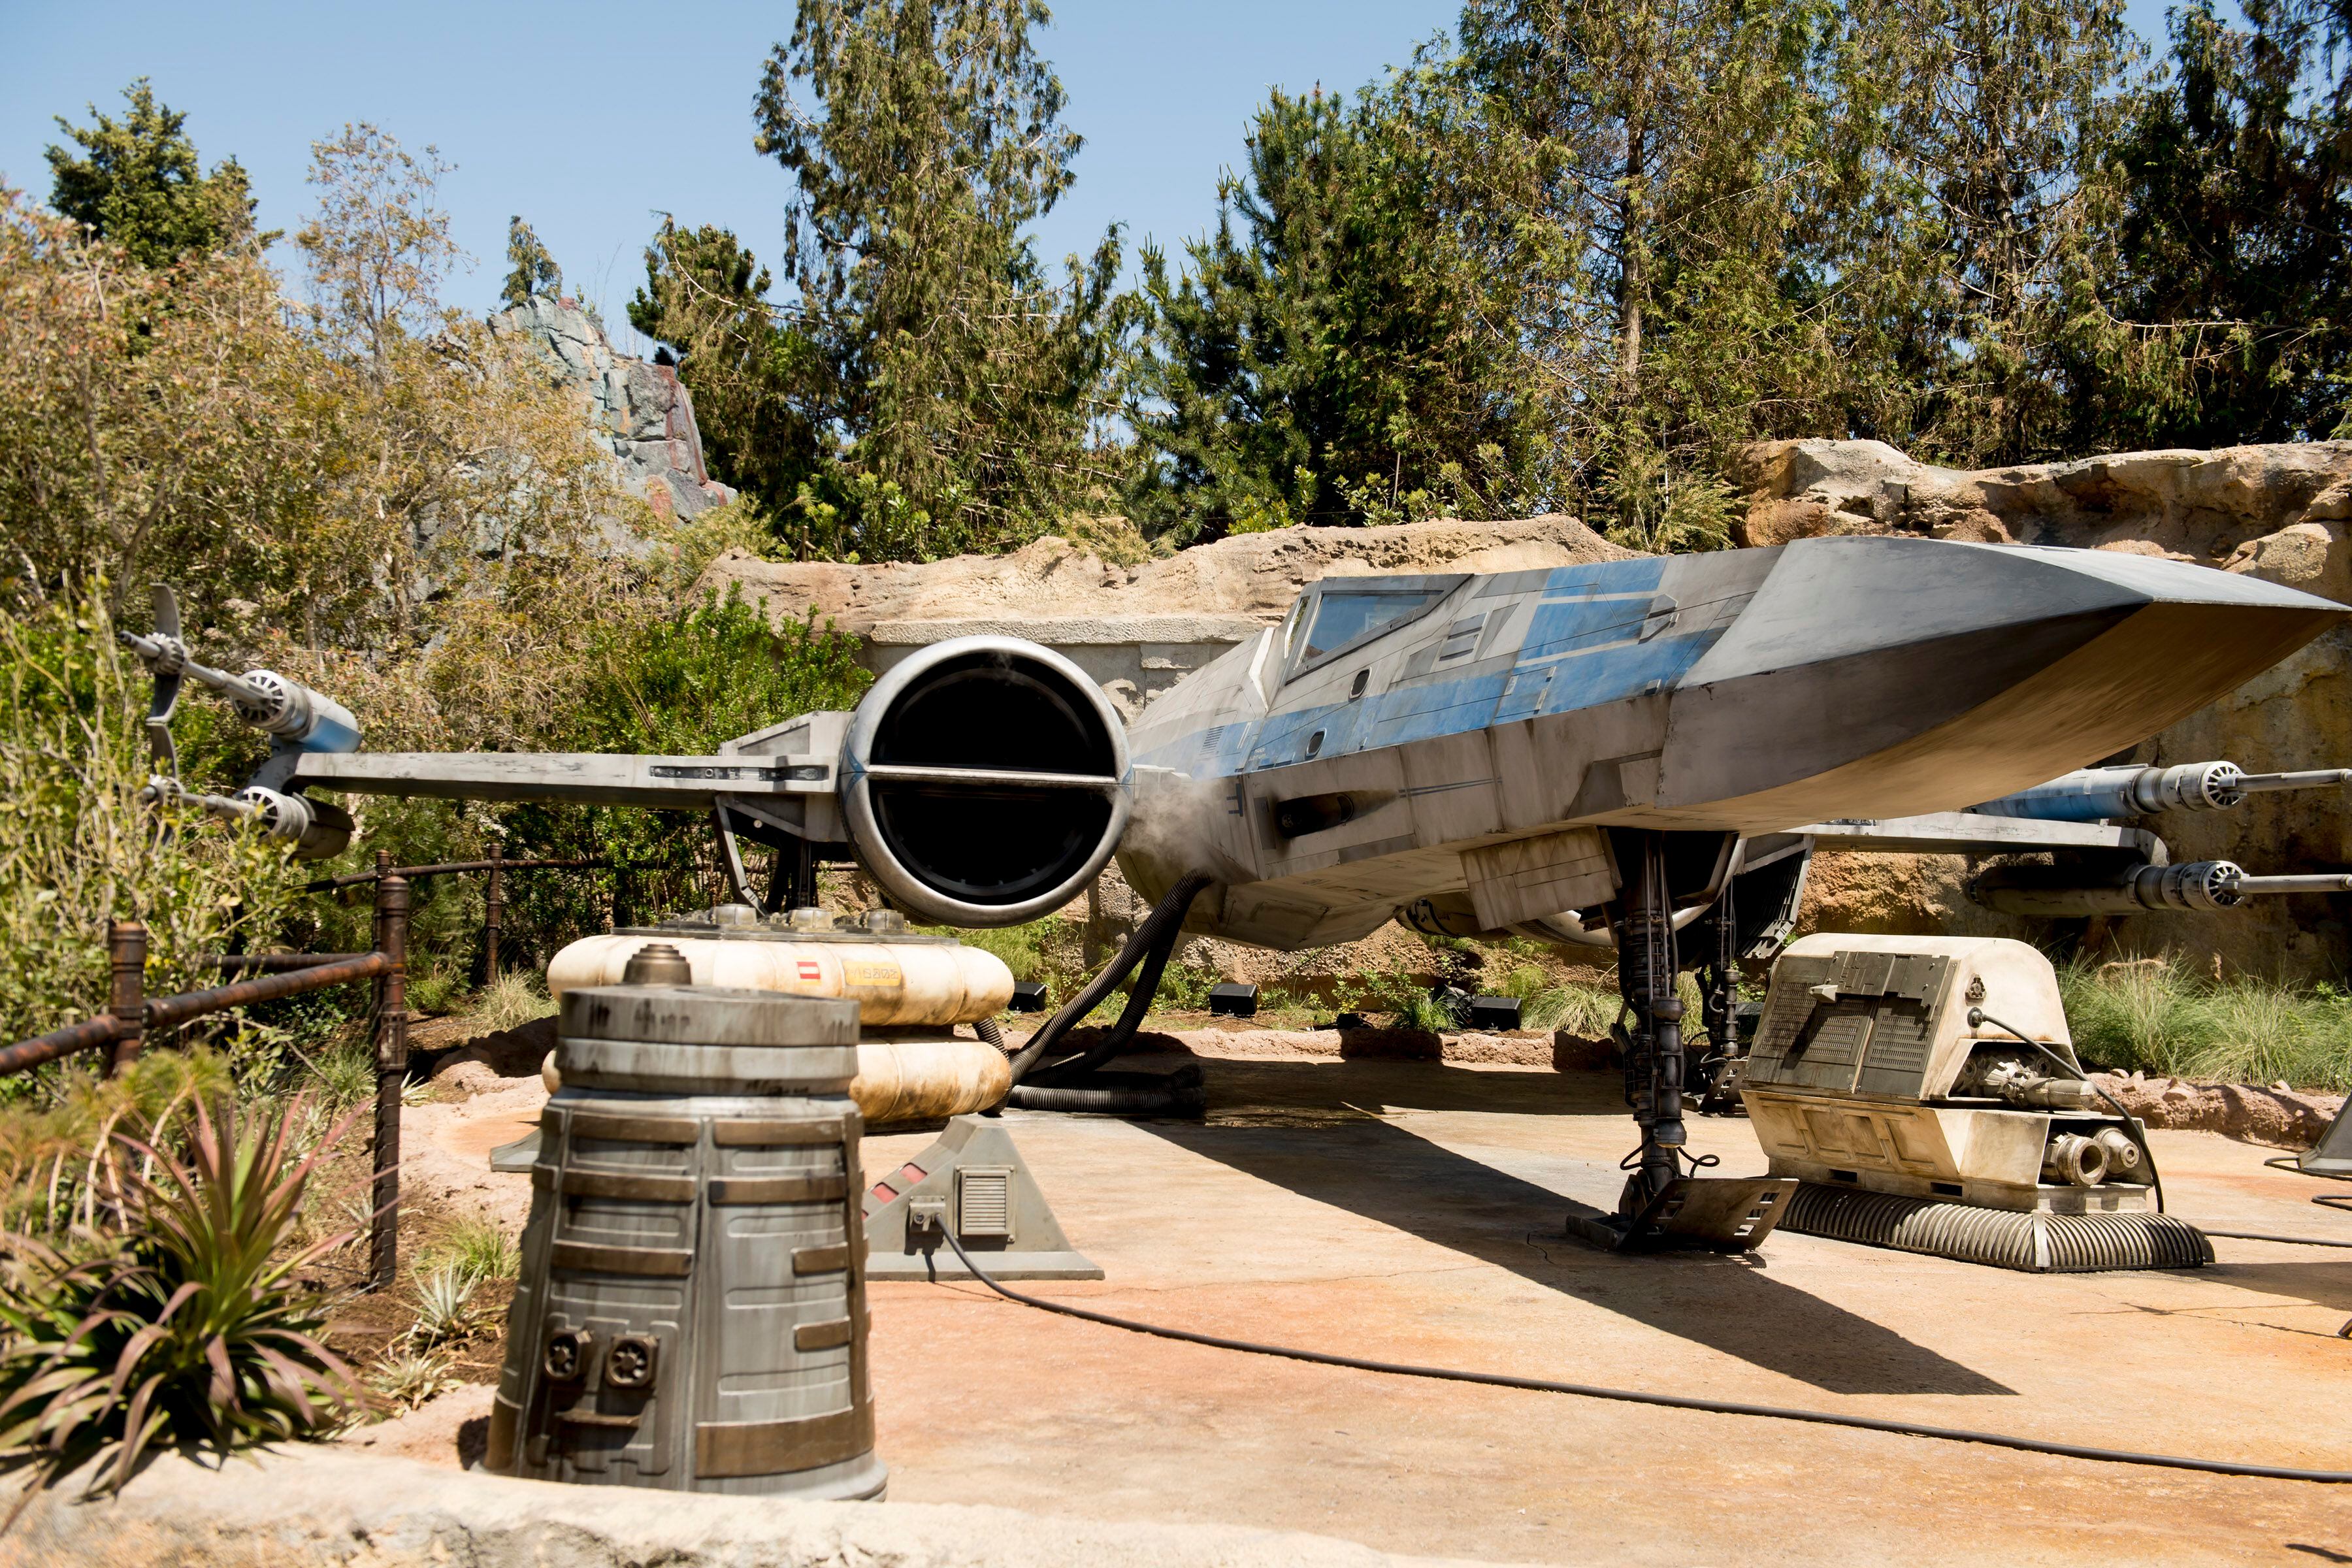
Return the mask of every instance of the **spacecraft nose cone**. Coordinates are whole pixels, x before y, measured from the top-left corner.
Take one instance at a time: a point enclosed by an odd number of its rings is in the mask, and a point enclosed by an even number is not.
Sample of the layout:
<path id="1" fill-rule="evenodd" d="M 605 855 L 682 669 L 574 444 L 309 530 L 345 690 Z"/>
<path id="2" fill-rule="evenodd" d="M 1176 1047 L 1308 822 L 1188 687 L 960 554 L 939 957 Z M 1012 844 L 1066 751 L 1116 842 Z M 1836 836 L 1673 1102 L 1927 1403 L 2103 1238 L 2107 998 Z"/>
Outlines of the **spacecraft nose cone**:
<path id="1" fill-rule="evenodd" d="M 2352 615 L 2345 606 L 2274 584 L 2180 563 L 2111 552 L 1882 538 L 1803 540 L 1789 546 L 1748 605 L 1675 689 L 1660 778 L 1659 806 L 1754 830 L 1832 816 L 1889 816 L 1952 809 L 2026 786 L 2132 745 L 2227 692 Z"/>

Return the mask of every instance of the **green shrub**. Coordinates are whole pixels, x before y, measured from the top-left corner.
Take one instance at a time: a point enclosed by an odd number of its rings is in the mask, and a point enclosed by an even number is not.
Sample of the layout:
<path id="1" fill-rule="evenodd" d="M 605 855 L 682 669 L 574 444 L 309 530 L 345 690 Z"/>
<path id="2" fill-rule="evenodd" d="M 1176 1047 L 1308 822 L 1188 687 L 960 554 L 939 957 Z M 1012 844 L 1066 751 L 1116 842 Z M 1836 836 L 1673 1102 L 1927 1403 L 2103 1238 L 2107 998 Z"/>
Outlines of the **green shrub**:
<path id="1" fill-rule="evenodd" d="M 939 927 L 921 928 L 926 931 L 956 938 L 965 944 L 991 953 L 1003 962 L 1016 981 L 1037 980 L 1047 967 L 1045 945 L 1066 922 L 1057 916 L 1048 916 L 1041 920 L 1011 927 L 965 930 Z"/>
<path id="2" fill-rule="evenodd" d="M 2180 1077 L 2256 1083 L 2284 1081 L 2298 1087 L 2340 1090 L 2352 1087 L 2352 998 L 2324 984 L 2306 990 L 2242 976 L 2223 980 L 2200 974 L 2174 955 L 2104 965 L 2078 961 L 2059 970 L 2062 995 L 2077 1054 L 2089 1065 Z"/>
<path id="3" fill-rule="evenodd" d="M 480 1281 L 479 1277 L 451 1261 L 416 1278 L 417 1312 L 410 1331 L 412 1338 L 428 1346 L 448 1339 L 459 1338 L 471 1331 L 477 1315 L 471 1300 Z"/>
<path id="4" fill-rule="evenodd" d="M 324 1046 L 306 1053 L 297 1045 L 289 1047 L 307 1070 L 306 1086 L 338 1110 L 373 1098 L 377 1078 L 373 1044 L 364 1032 L 348 1029 Z"/>
<path id="5" fill-rule="evenodd" d="M 0 1459 L 45 1462 L 59 1471 L 96 1458 L 92 1488 L 119 1489 L 154 1444 L 203 1444 L 217 1450 L 310 1435 L 339 1419 L 359 1393 L 349 1368 L 314 1336 L 319 1325 L 296 1282 L 302 1269 L 349 1238 L 340 1234 L 299 1247 L 289 1245 L 316 1152 L 295 1158 L 297 1114 L 241 1120 L 232 1100 L 192 1098 L 165 1111 L 142 1139 L 115 1135 L 107 1150 L 108 1193 L 120 1234 L 83 1237 L 103 1249 L 79 1264 L 28 1237 L 9 1239 L 10 1271 L 0 1291 Z M 331 1147 L 342 1129 L 338 1125 L 320 1142 Z"/>
<path id="6" fill-rule="evenodd" d="M 436 1266 L 454 1268 L 460 1276 L 478 1281 L 511 1277 L 519 1271 L 520 1257 L 516 1243 L 503 1227 L 486 1220 L 469 1218 L 459 1221 L 439 1243 L 428 1251 L 425 1258 Z"/>
<path id="7" fill-rule="evenodd" d="M 745 602 L 731 591 L 672 614 L 616 625 L 598 632 L 585 653 L 583 666 L 593 673 L 577 702 L 553 716 L 532 743 L 553 750 L 709 755 L 723 742 L 808 711 L 853 707 L 872 679 L 856 661 L 857 638 L 811 620 L 771 626 L 763 605 Z M 500 810 L 509 857 L 605 858 L 641 868 L 627 873 L 633 918 L 645 921 L 679 906 L 709 902 L 708 823 L 687 816 L 625 806 L 580 806 L 532 802 Z M 612 875 L 541 872 L 518 875 L 508 883 L 508 929 L 543 960 L 562 942 L 599 929 L 614 891 Z M 759 850 L 746 843 L 757 878 Z"/>
<path id="8" fill-rule="evenodd" d="M 478 992 L 467 1016 L 475 1027 L 488 1034 L 509 1030 L 557 1012 L 556 1004 L 548 996 L 538 975 L 516 970 L 502 973 L 497 982 Z"/>
<path id="9" fill-rule="evenodd" d="M 454 1374 L 449 1352 L 431 1348 L 397 1349 L 380 1359 L 368 1372 L 367 1387 L 385 1405 L 400 1412 L 413 1411 L 438 1395 L 464 1386 L 464 1380 Z"/>
<path id="10" fill-rule="evenodd" d="M 1463 1018 L 1452 1003 L 1444 998 L 1423 992 L 1411 997 L 1397 1010 L 1397 1022 L 1400 1026 L 1440 1033 L 1455 1031 L 1463 1027 Z"/>
<path id="11" fill-rule="evenodd" d="M 1207 1008 L 1210 990 L 1223 982 L 1223 976 L 1216 972 L 1196 966 L 1172 963 L 1163 971 L 1157 992 L 1155 1008 L 1170 1011 L 1203 1011 Z"/>
<path id="12" fill-rule="evenodd" d="M 1543 969 L 1532 964 L 1520 964 L 1496 982 L 1494 994 L 1513 997 L 1522 1002 L 1521 1026 L 1536 1030 L 1563 1030 L 1580 1038 L 1602 1037 L 1620 1010 L 1621 999 L 1613 989 L 1570 982 L 1555 984 Z"/>
<path id="13" fill-rule="evenodd" d="M 445 971 L 435 969 L 407 979 L 404 994 L 408 1005 L 427 1015 L 442 1015 L 452 1011 L 462 993 L 462 987 L 456 976 Z"/>

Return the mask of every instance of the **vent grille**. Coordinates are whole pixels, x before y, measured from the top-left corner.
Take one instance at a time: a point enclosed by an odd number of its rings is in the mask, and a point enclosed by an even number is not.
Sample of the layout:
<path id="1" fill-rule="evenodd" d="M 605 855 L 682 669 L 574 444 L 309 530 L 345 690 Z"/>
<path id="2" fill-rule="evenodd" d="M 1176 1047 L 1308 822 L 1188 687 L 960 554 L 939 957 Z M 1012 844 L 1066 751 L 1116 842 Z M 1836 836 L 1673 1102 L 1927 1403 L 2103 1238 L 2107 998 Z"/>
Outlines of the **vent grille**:
<path id="1" fill-rule="evenodd" d="M 964 1170 L 958 1172 L 958 1202 L 957 1232 L 961 1238 L 1012 1238 L 1010 1203 L 1011 1172 L 1003 1170 Z"/>

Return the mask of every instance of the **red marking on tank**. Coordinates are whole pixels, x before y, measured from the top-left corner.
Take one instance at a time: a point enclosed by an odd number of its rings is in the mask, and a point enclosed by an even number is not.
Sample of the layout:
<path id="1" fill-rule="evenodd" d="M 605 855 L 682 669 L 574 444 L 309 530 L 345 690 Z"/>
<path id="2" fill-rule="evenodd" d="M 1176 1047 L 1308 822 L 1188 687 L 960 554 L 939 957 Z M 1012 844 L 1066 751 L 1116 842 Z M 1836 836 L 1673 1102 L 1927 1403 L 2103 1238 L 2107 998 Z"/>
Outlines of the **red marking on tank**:
<path id="1" fill-rule="evenodd" d="M 902 1167 L 898 1176 L 909 1187 L 923 1181 L 926 1173 L 920 1167 L 912 1163 L 908 1163 Z"/>
<path id="2" fill-rule="evenodd" d="M 887 1184 L 877 1182 L 871 1190 L 871 1195 L 882 1203 L 887 1204 L 894 1199 L 898 1195 L 898 1191 Z"/>
<path id="3" fill-rule="evenodd" d="M 821 969 L 815 960 L 803 959 L 797 962 L 798 976 L 801 981 L 808 983 L 820 983 L 822 979 Z"/>

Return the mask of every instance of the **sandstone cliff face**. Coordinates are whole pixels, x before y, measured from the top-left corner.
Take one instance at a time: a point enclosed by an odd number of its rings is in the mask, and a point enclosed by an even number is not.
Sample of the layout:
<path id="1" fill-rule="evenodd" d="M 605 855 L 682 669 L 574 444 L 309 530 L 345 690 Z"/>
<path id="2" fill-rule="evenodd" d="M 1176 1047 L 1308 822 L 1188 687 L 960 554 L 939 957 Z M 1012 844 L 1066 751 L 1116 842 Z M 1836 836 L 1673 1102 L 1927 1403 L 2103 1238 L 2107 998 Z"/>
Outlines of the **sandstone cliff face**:
<path id="1" fill-rule="evenodd" d="M 2191 561 L 2352 603 L 2352 441 L 2132 453 L 1966 473 L 1916 463 L 1885 443 L 1806 440 L 1758 444 L 1743 456 L 1749 504 L 1739 542 L 1761 546 L 1826 534 L 1899 532 L 1981 542 L 2100 548 Z M 2337 632 L 2136 750 L 2133 760 L 2165 763 L 2226 758 L 2255 772 L 2352 764 L 2352 635 Z M 2352 960 L 2347 900 L 2313 896 L 2263 900 L 2232 915 L 2147 914 L 2103 923 L 2085 934 L 2090 943 L 2125 951 L 2181 950 L 2201 963 L 2292 979 L 2342 979 Z M 1992 934 L 2046 939 L 2046 924 L 1997 917 L 1970 904 L 1960 889 L 1972 868 L 1958 856 L 1839 857 L 1818 860 L 1805 918 L 1808 929 Z M 2257 872 L 2352 868 L 2352 796 L 2332 791 L 2258 796 L 2231 813 L 2173 814 L 2140 823 L 2165 837 L 2175 859 L 2231 858 Z"/>
<path id="2" fill-rule="evenodd" d="M 1280 619 L 1302 586 L 1325 576 L 1423 572 L 1505 572 L 1617 558 L 1634 553 L 1610 543 L 1576 519 L 1557 514 L 1507 522 L 1435 521 L 1368 528 L 1298 527 L 1236 536 L 1125 567 L 1054 535 L 1002 556 L 964 556 L 922 563 L 778 563 L 733 550 L 711 563 L 699 588 L 739 587 L 746 598 L 766 602 L 773 616 L 797 618 L 811 612 L 862 637 L 898 624 L 1181 615 L 1268 624 Z"/>

